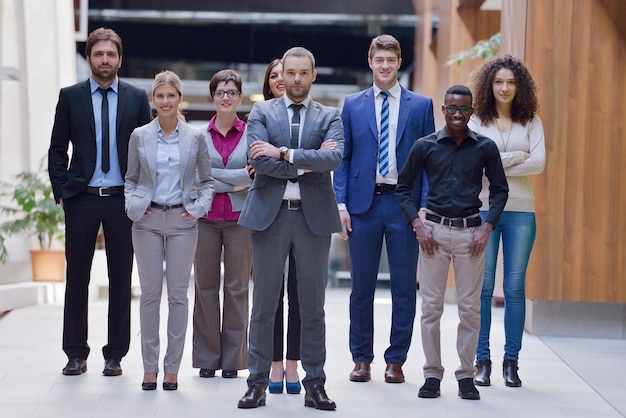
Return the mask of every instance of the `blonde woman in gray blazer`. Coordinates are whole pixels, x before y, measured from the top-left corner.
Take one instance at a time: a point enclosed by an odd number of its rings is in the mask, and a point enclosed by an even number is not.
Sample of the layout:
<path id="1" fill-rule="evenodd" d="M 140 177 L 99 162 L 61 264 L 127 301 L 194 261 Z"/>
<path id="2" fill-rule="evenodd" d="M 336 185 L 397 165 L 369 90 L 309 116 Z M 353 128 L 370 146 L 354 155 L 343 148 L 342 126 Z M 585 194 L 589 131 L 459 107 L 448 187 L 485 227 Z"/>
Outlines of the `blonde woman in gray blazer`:
<path id="1" fill-rule="evenodd" d="M 198 246 L 194 263 L 195 303 L 193 315 L 193 340 L 192 363 L 194 368 L 200 368 L 199 375 L 206 378 L 214 377 L 216 370 L 221 369 L 222 378 L 235 378 L 240 370 L 247 368 L 247 341 L 249 310 L 248 303 L 248 288 L 251 270 L 251 230 L 238 224 L 239 216 L 251 184 L 251 180 L 246 169 L 247 159 L 247 142 L 243 136 L 245 125 L 237 116 L 237 108 L 242 99 L 242 80 L 234 70 L 226 69 L 216 73 L 209 83 L 210 97 L 218 112 L 203 130 L 211 158 L 212 172 L 215 178 L 216 192 L 210 212 L 198 222 Z M 223 282 L 221 276 L 220 263 L 223 258 L 224 265 Z M 220 288 L 224 296 L 220 302 Z"/>
<path id="2" fill-rule="evenodd" d="M 143 390 L 156 390 L 160 346 L 159 331 L 159 314 L 163 283 L 163 262 L 165 258 L 165 280 L 167 287 L 169 313 L 168 317 L 167 344 L 163 365 L 164 373 L 163 390 L 177 390 L 177 376 L 183 352 L 188 319 L 187 291 L 198 236 L 197 219 L 207 213 L 211 205 L 214 187 L 209 153 L 203 135 L 186 123 L 179 109 L 182 98 L 182 85 L 178 76 L 169 70 L 156 75 L 153 85 L 152 94 L 157 116 L 153 121 L 134 130 L 130 138 L 127 171 L 125 178 L 125 206 L 128 217 L 133 221 L 132 236 L 142 293 L 140 303 L 141 344 L 144 369 Z"/>

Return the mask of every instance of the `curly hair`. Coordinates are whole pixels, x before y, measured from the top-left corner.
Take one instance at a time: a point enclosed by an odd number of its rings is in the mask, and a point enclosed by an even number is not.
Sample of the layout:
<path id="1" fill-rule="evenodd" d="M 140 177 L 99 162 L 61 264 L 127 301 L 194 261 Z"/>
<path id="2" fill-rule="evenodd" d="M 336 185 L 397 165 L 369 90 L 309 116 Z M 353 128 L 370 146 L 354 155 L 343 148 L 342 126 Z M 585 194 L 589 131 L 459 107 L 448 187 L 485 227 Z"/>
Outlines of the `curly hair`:
<path id="1" fill-rule="evenodd" d="M 484 126 L 499 116 L 495 106 L 495 99 L 492 85 L 497 71 L 503 68 L 508 69 L 512 71 L 515 79 L 516 89 L 516 93 L 512 102 L 511 117 L 513 121 L 524 125 L 533 118 L 538 109 L 538 102 L 537 97 L 538 89 L 529 71 L 520 60 L 507 54 L 490 60 L 477 70 L 473 78 L 473 85 L 475 97 L 474 112 L 481 120 Z"/>

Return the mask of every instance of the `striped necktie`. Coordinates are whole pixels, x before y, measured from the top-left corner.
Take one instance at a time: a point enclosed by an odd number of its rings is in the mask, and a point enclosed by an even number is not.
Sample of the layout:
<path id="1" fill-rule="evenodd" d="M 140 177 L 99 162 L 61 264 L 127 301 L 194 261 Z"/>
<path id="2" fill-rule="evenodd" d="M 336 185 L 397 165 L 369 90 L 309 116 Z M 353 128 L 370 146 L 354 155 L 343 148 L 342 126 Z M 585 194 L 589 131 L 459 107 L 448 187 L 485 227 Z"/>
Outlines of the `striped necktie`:
<path id="1" fill-rule="evenodd" d="M 389 172 L 389 103 L 388 101 L 389 91 L 381 91 L 380 94 L 383 98 L 383 102 L 381 108 L 380 131 L 379 154 L 378 162 L 379 164 L 379 171 L 382 176 L 386 176 Z"/>
<path id="2" fill-rule="evenodd" d="M 296 104 L 294 103 L 290 105 L 293 111 L 293 115 L 291 123 L 291 149 L 295 149 L 299 148 L 300 121 L 300 110 L 305 106 L 302 104 Z M 288 180 L 294 183 L 298 181 L 297 177 Z"/>

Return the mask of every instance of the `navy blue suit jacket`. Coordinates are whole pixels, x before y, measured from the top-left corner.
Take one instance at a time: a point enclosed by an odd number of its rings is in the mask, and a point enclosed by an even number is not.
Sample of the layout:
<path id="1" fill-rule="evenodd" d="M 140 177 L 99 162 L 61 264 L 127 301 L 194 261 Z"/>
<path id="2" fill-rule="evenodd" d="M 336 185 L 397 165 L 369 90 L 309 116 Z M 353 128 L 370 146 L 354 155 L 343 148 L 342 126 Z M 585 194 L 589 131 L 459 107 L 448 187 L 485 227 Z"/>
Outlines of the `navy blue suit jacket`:
<path id="1" fill-rule="evenodd" d="M 333 180 L 337 202 L 346 204 L 349 214 L 361 214 L 368 211 L 373 201 L 378 157 L 378 130 L 376 124 L 374 89 L 372 87 L 346 97 L 342 114 L 344 129 L 344 158 L 339 168 L 334 174 Z M 412 92 L 402 87 L 401 91 L 396 142 L 396 157 L 398 172 L 400 172 L 410 152 L 413 143 L 418 139 L 435 131 L 432 99 Z M 425 200 L 427 192 L 426 178 L 416 180 L 414 195 L 416 207 L 420 207 Z"/>

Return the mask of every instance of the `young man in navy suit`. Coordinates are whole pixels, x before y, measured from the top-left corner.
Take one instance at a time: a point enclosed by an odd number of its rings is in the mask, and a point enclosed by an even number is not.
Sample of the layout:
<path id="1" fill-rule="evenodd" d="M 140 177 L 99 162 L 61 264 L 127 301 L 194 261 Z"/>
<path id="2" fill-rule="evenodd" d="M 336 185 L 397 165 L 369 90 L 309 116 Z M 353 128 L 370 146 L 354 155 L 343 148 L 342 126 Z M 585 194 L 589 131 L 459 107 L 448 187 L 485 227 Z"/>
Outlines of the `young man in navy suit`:
<path id="1" fill-rule="evenodd" d="M 334 184 L 342 223 L 347 230 L 352 288 L 350 299 L 350 324 L 349 345 L 355 365 L 350 375 L 350 381 L 365 382 L 371 379 L 370 364 L 374 358 L 373 303 L 383 239 L 386 243 L 390 272 L 390 285 L 392 300 L 392 316 L 390 343 L 384 354 L 386 369 L 384 378 L 387 383 L 404 383 L 403 367 L 411 341 L 416 307 L 418 243 L 410 226 L 404 222 L 398 202 L 394 194 L 398 176 L 413 144 L 417 139 L 435 131 L 432 99 L 412 92 L 398 85 L 398 74 L 402 61 L 399 42 L 391 35 L 380 35 L 372 40 L 369 48 L 368 61 L 374 80 L 372 87 L 346 97 L 342 115 L 345 133 L 344 159 L 340 167 L 334 174 Z M 426 192 L 425 179 L 417 179 L 414 196 L 416 206 L 420 207 Z"/>
<path id="2" fill-rule="evenodd" d="M 122 40 L 112 29 L 99 28 L 90 33 L 86 45 L 86 59 L 91 69 L 89 80 L 61 89 L 57 106 L 48 157 L 49 173 L 55 200 L 64 207 L 66 227 L 66 257 L 67 265 L 62 347 L 69 360 L 63 371 L 63 375 L 80 375 L 87 370 L 86 360 L 90 352 L 87 340 L 88 287 L 97 234 L 101 225 L 105 236 L 109 284 L 108 340 L 103 349 L 105 364 L 103 373 L 106 377 L 123 374 L 120 363 L 130 347 L 130 308 L 133 253 L 131 238 L 131 222 L 125 214 L 123 187 L 127 164 L 128 141 L 133 129 L 150 121 L 150 108 L 145 91 L 118 80 L 117 74 L 122 62 Z M 70 143 L 72 147 L 70 160 L 68 150 Z"/>

